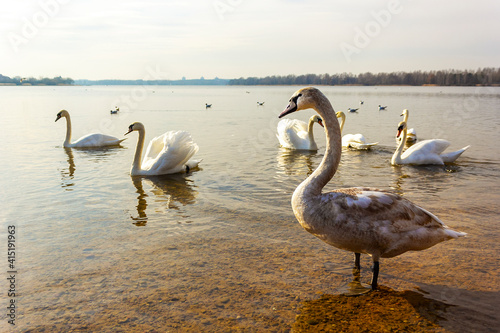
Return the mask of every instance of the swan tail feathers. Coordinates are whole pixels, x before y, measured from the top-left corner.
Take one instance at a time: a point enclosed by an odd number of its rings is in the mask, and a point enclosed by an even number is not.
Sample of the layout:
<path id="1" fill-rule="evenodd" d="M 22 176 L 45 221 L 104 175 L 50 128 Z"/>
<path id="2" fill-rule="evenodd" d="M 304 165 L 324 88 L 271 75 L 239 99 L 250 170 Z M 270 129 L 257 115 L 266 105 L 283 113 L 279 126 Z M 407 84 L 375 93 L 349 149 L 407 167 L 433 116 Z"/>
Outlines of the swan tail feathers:
<path id="1" fill-rule="evenodd" d="M 440 155 L 444 163 L 451 163 L 453 162 L 460 157 L 462 153 L 470 147 L 470 145 L 456 151 Z"/>
<path id="2" fill-rule="evenodd" d="M 449 229 L 445 229 L 445 233 L 451 238 L 455 238 L 464 237 L 468 234 L 464 232 L 459 232 Z"/>

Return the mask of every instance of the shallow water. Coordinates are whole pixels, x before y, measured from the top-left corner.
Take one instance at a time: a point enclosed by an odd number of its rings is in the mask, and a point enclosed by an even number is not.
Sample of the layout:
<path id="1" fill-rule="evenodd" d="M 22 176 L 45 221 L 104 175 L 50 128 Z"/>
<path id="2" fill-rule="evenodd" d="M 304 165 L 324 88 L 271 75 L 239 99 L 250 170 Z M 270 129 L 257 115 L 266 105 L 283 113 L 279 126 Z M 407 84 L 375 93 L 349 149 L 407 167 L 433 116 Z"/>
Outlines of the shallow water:
<path id="1" fill-rule="evenodd" d="M 353 254 L 331 248 L 303 230 L 295 220 L 289 202 L 293 190 L 321 161 L 325 145 L 321 127 L 315 126 L 318 153 L 295 152 L 279 148 L 275 134 L 278 116 L 297 87 L 92 86 L 88 87 L 0 87 L 0 109 L 2 124 L 0 152 L 4 166 L 1 178 L 2 236 L 10 225 L 16 226 L 16 329 L 91 329 L 92 325 L 105 330 L 118 325 L 141 331 L 185 328 L 188 319 L 192 329 L 223 330 L 233 327 L 253 330 L 289 328 L 300 306 L 300 301 L 317 297 L 317 293 L 333 293 L 349 280 Z M 430 298 L 448 303 L 460 311 L 472 310 L 478 315 L 465 317 L 455 325 L 471 325 L 481 331 L 499 318 L 491 309 L 498 304 L 498 240 L 500 225 L 498 217 L 500 158 L 496 137 L 500 123 L 500 87 L 322 87 L 336 111 L 342 110 L 348 114 L 343 133 L 363 133 L 368 140 L 380 142 L 372 151 L 344 151 L 338 172 L 326 189 L 362 185 L 393 190 L 438 215 L 451 228 L 469 233 L 467 238 L 441 244 L 420 253 L 409 253 L 382 262 L 380 283 L 396 290 L 418 290 Z M 54 123 L 57 111 L 67 109 L 72 117 L 74 139 L 94 131 L 122 137 L 132 122 L 140 121 L 146 126 L 146 141 L 169 130 L 188 130 L 199 146 L 200 169 L 188 174 L 146 178 L 130 177 L 129 172 L 138 134 L 128 135 L 121 148 L 84 150 L 62 148 L 65 132 L 64 119 Z M 396 147 L 395 134 L 402 110 L 410 109 L 409 127 L 416 128 L 419 139 L 442 138 L 451 141 L 450 150 L 472 145 L 455 164 L 447 166 L 390 166 L 390 159 Z M 306 121 L 313 113 L 312 109 L 289 116 Z M 147 311 L 148 302 L 166 305 Z M 365 283 L 371 279 L 368 268 L 362 274 Z M 121 107 L 118 115 L 108 113 L 117 105 Z M 347 113 L 349 107 L 359 107 L 358 113 Z M 378 104 L 389 105 L 386 111 L 378 111 Z M 365 267 L 369 266 L 369 258 L 363 258 Z M 205 110 L 205 103 L 214 105 Z"/>

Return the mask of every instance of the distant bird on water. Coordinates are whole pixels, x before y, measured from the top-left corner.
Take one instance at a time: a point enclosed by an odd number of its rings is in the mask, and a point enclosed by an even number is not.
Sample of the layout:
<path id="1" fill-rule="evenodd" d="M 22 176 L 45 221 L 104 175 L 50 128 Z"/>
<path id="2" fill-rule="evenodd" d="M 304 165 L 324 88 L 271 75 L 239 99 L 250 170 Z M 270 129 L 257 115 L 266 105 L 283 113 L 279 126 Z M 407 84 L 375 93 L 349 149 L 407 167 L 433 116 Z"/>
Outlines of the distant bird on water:
<path id="1" fill-rule="evenodd" d="M 378 108 L 379 112 L 380 110 L 384 110 L 388 107 L 387 106 L 383 106 L 379 105 Z"/>
<path id="2" fill-rule="evenodd" d="M 212 104 L 207 104 L 206 102 L 206 108 L 211 108 L 212 106 Z"/>
<path id="3" fill-rule="evenodd" d="M 264 105 L 265 102 L 258 102 L 256 103 L 260 106 Z"/>
<path id="4" fill-rule="evenodd" d="M 348 108 L 348 111 L 351 112 L 357 112 L 358 109 L 359 111 L 359 108 Z"/>

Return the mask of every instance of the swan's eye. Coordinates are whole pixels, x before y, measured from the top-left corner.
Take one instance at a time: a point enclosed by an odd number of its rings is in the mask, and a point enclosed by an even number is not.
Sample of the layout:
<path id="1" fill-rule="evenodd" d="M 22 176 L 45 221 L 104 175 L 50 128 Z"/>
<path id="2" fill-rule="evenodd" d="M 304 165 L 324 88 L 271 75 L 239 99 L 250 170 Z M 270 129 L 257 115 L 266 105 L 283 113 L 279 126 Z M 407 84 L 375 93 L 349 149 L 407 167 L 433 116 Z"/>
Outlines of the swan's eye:
<path id="1" fill-rule="evenodd" d="M 289 101 L 293 101 L 296 105 L 297 103 L 298 98 L 302 96 L 302 94 L 298 94 L 298 95 L 294 97 Z"/>

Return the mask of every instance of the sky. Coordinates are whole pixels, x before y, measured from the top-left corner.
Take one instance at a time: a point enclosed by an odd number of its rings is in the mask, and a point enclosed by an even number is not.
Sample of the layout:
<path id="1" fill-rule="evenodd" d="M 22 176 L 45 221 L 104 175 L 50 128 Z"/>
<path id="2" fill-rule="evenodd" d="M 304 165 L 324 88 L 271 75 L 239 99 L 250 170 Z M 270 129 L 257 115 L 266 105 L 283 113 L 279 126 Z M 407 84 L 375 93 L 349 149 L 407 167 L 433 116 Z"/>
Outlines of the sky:
<path id="1" fill-rule="evenodd" d="M 383 72 L 452 69 L 475 69 L 485 67 L 500 67 L 500 0 L 465 0 L 447 1 L 425 0 L 154 0 L 33 0 L 14 1 L 0 0 L 0 74 L 12 77 L 68 77 L 74 79 L 175 79 L 262 77 L 270 75 Z"/>

